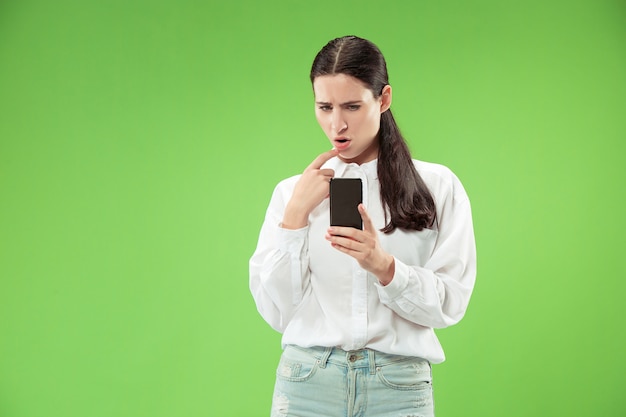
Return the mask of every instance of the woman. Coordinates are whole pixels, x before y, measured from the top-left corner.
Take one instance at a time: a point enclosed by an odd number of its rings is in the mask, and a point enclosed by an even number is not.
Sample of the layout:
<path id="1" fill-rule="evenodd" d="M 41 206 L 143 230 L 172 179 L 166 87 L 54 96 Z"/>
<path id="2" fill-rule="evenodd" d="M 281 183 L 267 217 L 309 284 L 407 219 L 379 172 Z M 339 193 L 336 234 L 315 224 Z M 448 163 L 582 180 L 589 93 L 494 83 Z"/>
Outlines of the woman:
<path id="1" fill-rule="evenodd" d="M 315 97 L 317 120 L 334 148 L 316 157 L 302 174 L 280 182 L 275 189 L 261 230 L 257 248 L 250 261 L 250 287 L 259 312 L 272 327 L 283 334 L 282 343 L 284 350 L 278 367 L 271 416 L 434 416 L 431 365 L 444 361 L 444 354 L 433 329 L 456 324 L 465 313 L 475 281 L 475 247 L 469 200 L 460 182 L 450 170 L 440 165 L 413 160 L 391 113 L 392 89 L 389 84 L 385 61 L 379 49 L 367 40 L 352 36 L 332 40 L 316 55 L 310 75 Z M 361 178 L 363 186 L 363 203 L 358 207 L 364 229 L 329 226 L 329 180 L 334 177 Z"/>

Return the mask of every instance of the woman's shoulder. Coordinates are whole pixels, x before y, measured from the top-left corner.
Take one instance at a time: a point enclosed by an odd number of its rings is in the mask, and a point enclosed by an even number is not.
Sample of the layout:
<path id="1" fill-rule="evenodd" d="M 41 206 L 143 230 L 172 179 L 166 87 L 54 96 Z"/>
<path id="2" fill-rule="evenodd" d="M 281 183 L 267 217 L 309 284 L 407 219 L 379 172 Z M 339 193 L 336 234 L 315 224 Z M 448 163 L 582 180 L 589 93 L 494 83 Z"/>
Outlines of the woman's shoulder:
<path id="1" fill-rule="evenodd" d="M 414 166 L 422 179 L 431 190 L 433 192 L 437 194 L 442 193 L 450 193 L 457 197 L 467 198 L 466 193 L 457 175 L 448 167 L 442 164 L 413 159 Z"/>
<path id="2" fill-rule="evenodd" d="M 274 189 L 274 193 L 285 194 L 290 195 L 302 174 L 298 174 L 285 178 L 281 180 L 276 184 Z"/>
<path id="3" fill-rule="evenodd" d="M 292 189 L 295 185 L 302 175 L 303 174 L 296 174 L 298 175 L 294 175 L 284 178 L 277 183 L 276 188 L 283 188 Z"/>
<path id="4" fill-rule="evenodd" d="M 422 161 L 422 160 L 413 159 L 414 165 L 418 172 L 422 176 L 429 176 L 434 178 L 438 178 L 446 180 L 450 180 L 456 177 L 452 170 L 446 166 L 438 163 Z"/>

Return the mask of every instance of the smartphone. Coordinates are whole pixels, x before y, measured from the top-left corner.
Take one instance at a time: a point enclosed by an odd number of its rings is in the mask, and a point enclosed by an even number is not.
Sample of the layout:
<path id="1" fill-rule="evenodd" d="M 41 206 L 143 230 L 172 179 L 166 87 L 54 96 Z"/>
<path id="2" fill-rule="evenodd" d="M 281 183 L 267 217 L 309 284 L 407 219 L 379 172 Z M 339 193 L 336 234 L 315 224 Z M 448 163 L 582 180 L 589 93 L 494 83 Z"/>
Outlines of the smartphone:
<path id="1" fill-rule="evenodd" d="M 362 202 L 362 182 L 360 178 L 332 178 L 330 181 L 330 226 L 344 226 L 357 228 L 362 230 L 362 220 L 357 206 Z"/>

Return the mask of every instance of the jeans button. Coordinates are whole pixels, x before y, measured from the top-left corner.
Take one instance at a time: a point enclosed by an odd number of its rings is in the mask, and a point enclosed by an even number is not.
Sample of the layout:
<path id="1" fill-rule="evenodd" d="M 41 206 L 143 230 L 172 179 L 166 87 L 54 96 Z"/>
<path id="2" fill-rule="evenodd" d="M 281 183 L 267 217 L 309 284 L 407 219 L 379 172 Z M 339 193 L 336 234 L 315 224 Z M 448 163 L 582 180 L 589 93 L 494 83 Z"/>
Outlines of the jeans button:
<path id="1" fill-rule="evenodd" d="M 355 354 L 350 354 L 349 358 L 347 359 L 351 362 L 355 362 L 357 358 Z"/>

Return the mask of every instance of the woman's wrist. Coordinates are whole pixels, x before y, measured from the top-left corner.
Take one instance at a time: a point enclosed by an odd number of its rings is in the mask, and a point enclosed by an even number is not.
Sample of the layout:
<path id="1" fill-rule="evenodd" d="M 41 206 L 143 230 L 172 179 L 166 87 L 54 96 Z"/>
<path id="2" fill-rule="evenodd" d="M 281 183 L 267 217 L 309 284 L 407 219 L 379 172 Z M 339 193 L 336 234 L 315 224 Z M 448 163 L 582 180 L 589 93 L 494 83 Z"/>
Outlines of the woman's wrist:
<path id="1" fill-rule="evenodd" d="M 375 274 L 378 279 L 379 283 L 383 286 L 387 285 L 392 281 L 395 274 L 395 259 L 392 255 L 388 255 L 388 261 L 386 262 L 384 267 L 379 273 Z"/>
<path id="2" fill-rule="evenodd" d="M 293 229 L 293 230 L 302 228 L 308 226 L 308 212 L 289 203 L 286 208 L 284 213 L 282 222 L 281 223 L 281 227 L 287 229 Z"/>

